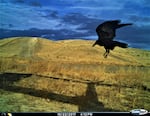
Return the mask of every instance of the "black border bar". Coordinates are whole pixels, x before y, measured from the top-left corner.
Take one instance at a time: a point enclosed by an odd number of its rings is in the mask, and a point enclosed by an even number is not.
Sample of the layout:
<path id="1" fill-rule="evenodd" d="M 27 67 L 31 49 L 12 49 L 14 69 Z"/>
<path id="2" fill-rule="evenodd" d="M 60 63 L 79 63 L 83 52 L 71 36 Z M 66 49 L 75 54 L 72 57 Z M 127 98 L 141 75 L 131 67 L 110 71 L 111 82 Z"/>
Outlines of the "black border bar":
<path id="1" fill-rule="evenodd" d="M 36 112 L 32 112 L 34 113 L 0 113 L 1 114 L 0 116 L 139 116 L 134 114 L 133 114 L 130 112 L 62 112 L 52 113 L 54 112 L 50 113 L 42 113 L 38 112 L 40 113 Z M 150 116 L 150 112 L 146 113 L 148 114 L 142 115 L 143 116 Z"/>

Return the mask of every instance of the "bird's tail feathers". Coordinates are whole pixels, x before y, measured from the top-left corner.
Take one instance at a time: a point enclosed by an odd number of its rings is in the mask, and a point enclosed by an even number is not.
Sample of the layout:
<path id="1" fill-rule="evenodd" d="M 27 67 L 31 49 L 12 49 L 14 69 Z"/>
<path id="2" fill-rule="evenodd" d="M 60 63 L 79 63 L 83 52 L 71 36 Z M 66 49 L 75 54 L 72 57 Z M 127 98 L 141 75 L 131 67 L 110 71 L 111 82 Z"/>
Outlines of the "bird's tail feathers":
<path id="1" fill-rule="evenodd" d="M 113 42 L 115 47 L 116 46 L 123 48 L 128 48 L 128 44 L 116 41 Z"/>

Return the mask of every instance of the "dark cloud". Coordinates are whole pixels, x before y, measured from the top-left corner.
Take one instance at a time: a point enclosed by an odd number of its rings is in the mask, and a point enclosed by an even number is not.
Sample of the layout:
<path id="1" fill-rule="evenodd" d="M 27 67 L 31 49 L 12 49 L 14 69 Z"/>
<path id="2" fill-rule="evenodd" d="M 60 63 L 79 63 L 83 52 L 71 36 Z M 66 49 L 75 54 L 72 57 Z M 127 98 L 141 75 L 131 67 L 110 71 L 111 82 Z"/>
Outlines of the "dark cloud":
<path id="1" fill-rule="evenodd" d="M 144 0 L 144 5 L 150 7 L 150 0 Z"/>
<path id="2" fill-rule="evenodd" d="M 12 0 L 13 3 L 24 3 L 26 1 L 22 0 Z"/>
<path id="3" fill-rule="evenodd" d="M 20 4 L 24 4 L 36 7 L 42 7 L 42 3 L 38 0 L 10 0 L 11 3 L 15 3 L 16 5 L 16 3 Z"/>
<path id="4" fill-rule="evenodd" d="M 142 22 L 140 23 L 144 22 L 142 23 L 150 22 L 150 17 L 149 16 L 145 17 L 147 16 L 144 17 L 136 15 L 130 15 L 129 18 L 131 21 L 136 22 Z"/>
<path id="5" fill-rule="evenodd" d="M 75 24 L 75 25 L 83 23 L 84 20 L 85 22 L 88 18 L 85 16 L 81 14 L 77 13 L 72 13 L 65 15 L 62 19 L 62 21 L 66 23 Z"/>
<path id="6" fill-rule="evenodd" d="M 59 17 L 59 15 L 57 11 L 51 10 L 45 10 L 41 12 L 45 12 L 45 14 L 41 16 L 47 18 L 51 18 L 58 19 Z"/>
<path id="7" fill-rule="evenodd" d="M 42 4 L 40 2 L 36 1 L 33 1 L 29 2 L 29 5 L 36 7 L 42 7 Z"/>
<path id="8" fill-rule="evenodd" d="M 66 23 L 74 25 L 81 25 L 77 28 L 76 29 L 77 31 L 81 31 L 83 30 L 87 32 L 85 35 L 87 36 L 88 35 L 93 35 L 97 34 L 95 32 L 96 27 L 101 23 L 104 21 L 99 19 L 89 18 L 89 17 L 79 13 L 71 13 L 66 15 L 62 18 L 62 23 Z"/>

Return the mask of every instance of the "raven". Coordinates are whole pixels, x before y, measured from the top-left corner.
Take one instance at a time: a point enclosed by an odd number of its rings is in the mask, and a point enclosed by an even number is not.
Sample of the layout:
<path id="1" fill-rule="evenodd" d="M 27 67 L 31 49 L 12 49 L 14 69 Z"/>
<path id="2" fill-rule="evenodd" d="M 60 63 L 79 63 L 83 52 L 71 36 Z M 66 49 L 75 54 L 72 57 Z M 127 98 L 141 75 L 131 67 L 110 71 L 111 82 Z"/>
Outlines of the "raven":
<path id="1" fill-rule="evenodd" d="M 98 39 L 93 45 L 93 47 L 97 44 L 101 46 L 105 46 L 104 47 L 106 51 L 104 54 L 104 56 L 106 59 L 108 55 L 111 49 L 112 51 L 116 46 L 124 48 L 127 48 L 128 46 L 128 44 L 116 41 L 113 41 L 113 40 L 116 35 L 116 29 L 117 29 L 124 26 L 133 25 L 130 23 L 124 24 L 120 24 L 121 21 L 119 20 L 110 20 L 112 21 L 107 21 L 99 25 L 96 29 L 97 35 L 98 35 Z"/>

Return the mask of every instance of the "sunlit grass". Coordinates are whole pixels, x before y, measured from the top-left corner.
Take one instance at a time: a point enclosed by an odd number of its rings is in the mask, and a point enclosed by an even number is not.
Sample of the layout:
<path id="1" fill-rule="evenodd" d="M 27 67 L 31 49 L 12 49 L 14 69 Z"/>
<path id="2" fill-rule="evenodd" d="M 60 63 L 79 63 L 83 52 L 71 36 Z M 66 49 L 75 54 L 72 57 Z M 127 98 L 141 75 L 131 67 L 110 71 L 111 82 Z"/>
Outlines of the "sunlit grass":
<path id="1" fill-rule="evenodd" d="M 19 45 L 18 43 L 17 38 L 8 41 L 4 40 L 0 43 L 0 48 L 2 48 L 0 51 L 0 72 L 3 73 L 9 72 L 23 74 L 32 74 L 31 78 L 24 78 L 16 82 L 11 83 L 12 86 L 14 86 L 38 90 L 43 91 L 50 93 L 54 93 L 58 95 L 57 97 L 62 96 L 69 96 L 69 98 L 75 100 L 79 100 L 81 107 L 85 102 L 86 98 L 82 98 L 85 96 L 89 81 L 94 83 L 99 82 L 95 87 L 97 95 L 99 102 L 103 104 L 104 108 L 98 110 L 101 111 L 105 110 L 108 111 L 128 111 L 137 108 L 141 108 L 150 109 L 150 77 L 149 79 L 150 71 L 150 62 L 150 52 L 142 50 L 130 48 L 125 49 L 117 48 L 109 55 L 107 59 L 103 58 L 104 48 L 97 46 L 94 48 L 91 47 L 93 41 L 74 40 L 63 41 L 59 41 L 55 42 L 44 39 L 37 39 L 37 43 L 32 47 L 25 44 L 23 48 L 32 48 L 32 50 L 26 51 L 26 49 L 21 48 L 22 44 L 26 42 L 34 44 L 30 41 L 27 41 L 30 39 L 23 38 L 23 43 L 19 38 Z M 22 93 L 8 92 L 0 89 L 1 96 L 0 97 L 0 110 L 5 112 L 10 111 L 16 112 L 21 111 L 25 112 L 32 111 L 52 111 L 56 112 L 63 111 L 78 111 L 79 104 L 65 103 L 49 99 L 48 94 L 40 93 L 42 97 L 37 97 Z M 8 82 L 1 82 L 5 88 L 5 84 L 11 84 Z M 96 105 L 94 103 L 95 111 L 97 111 Z M 17 46 L 12 49 L 8 49 L 14 46 L 15 45 Z M 16 47 L 18 51 L 13 51 Z M 57 79 L 50 78 L 55 76 Z M 66 82 L 64 79 L 71 80 Z M 67 102 L 66 98 L 63 99 Z M 13 40 L 13 44 L 10 43 Z M 4 44 L 8 46 L 4 47 Z M 1 107 L 5 105 L 5 108 Z M 32 54 L 33 50 L 35 52 Z"/>
<path id="2" fill-rule="evenodd" d="M 59 102 L 50 100 L 48 99 L 43 99 L 41 98 L 28 95 L 26 95 L 19 93 L 10 92 L 4 91 L 0 89 L 0 95 L 1 93 L 0 100 L 0 111 L 3 112 L 61 112 L 59 111 L 66 112 L 72 112 L 76 111 L 76 113 L 78 109 L 76 105 L 64 103 Z"/>

